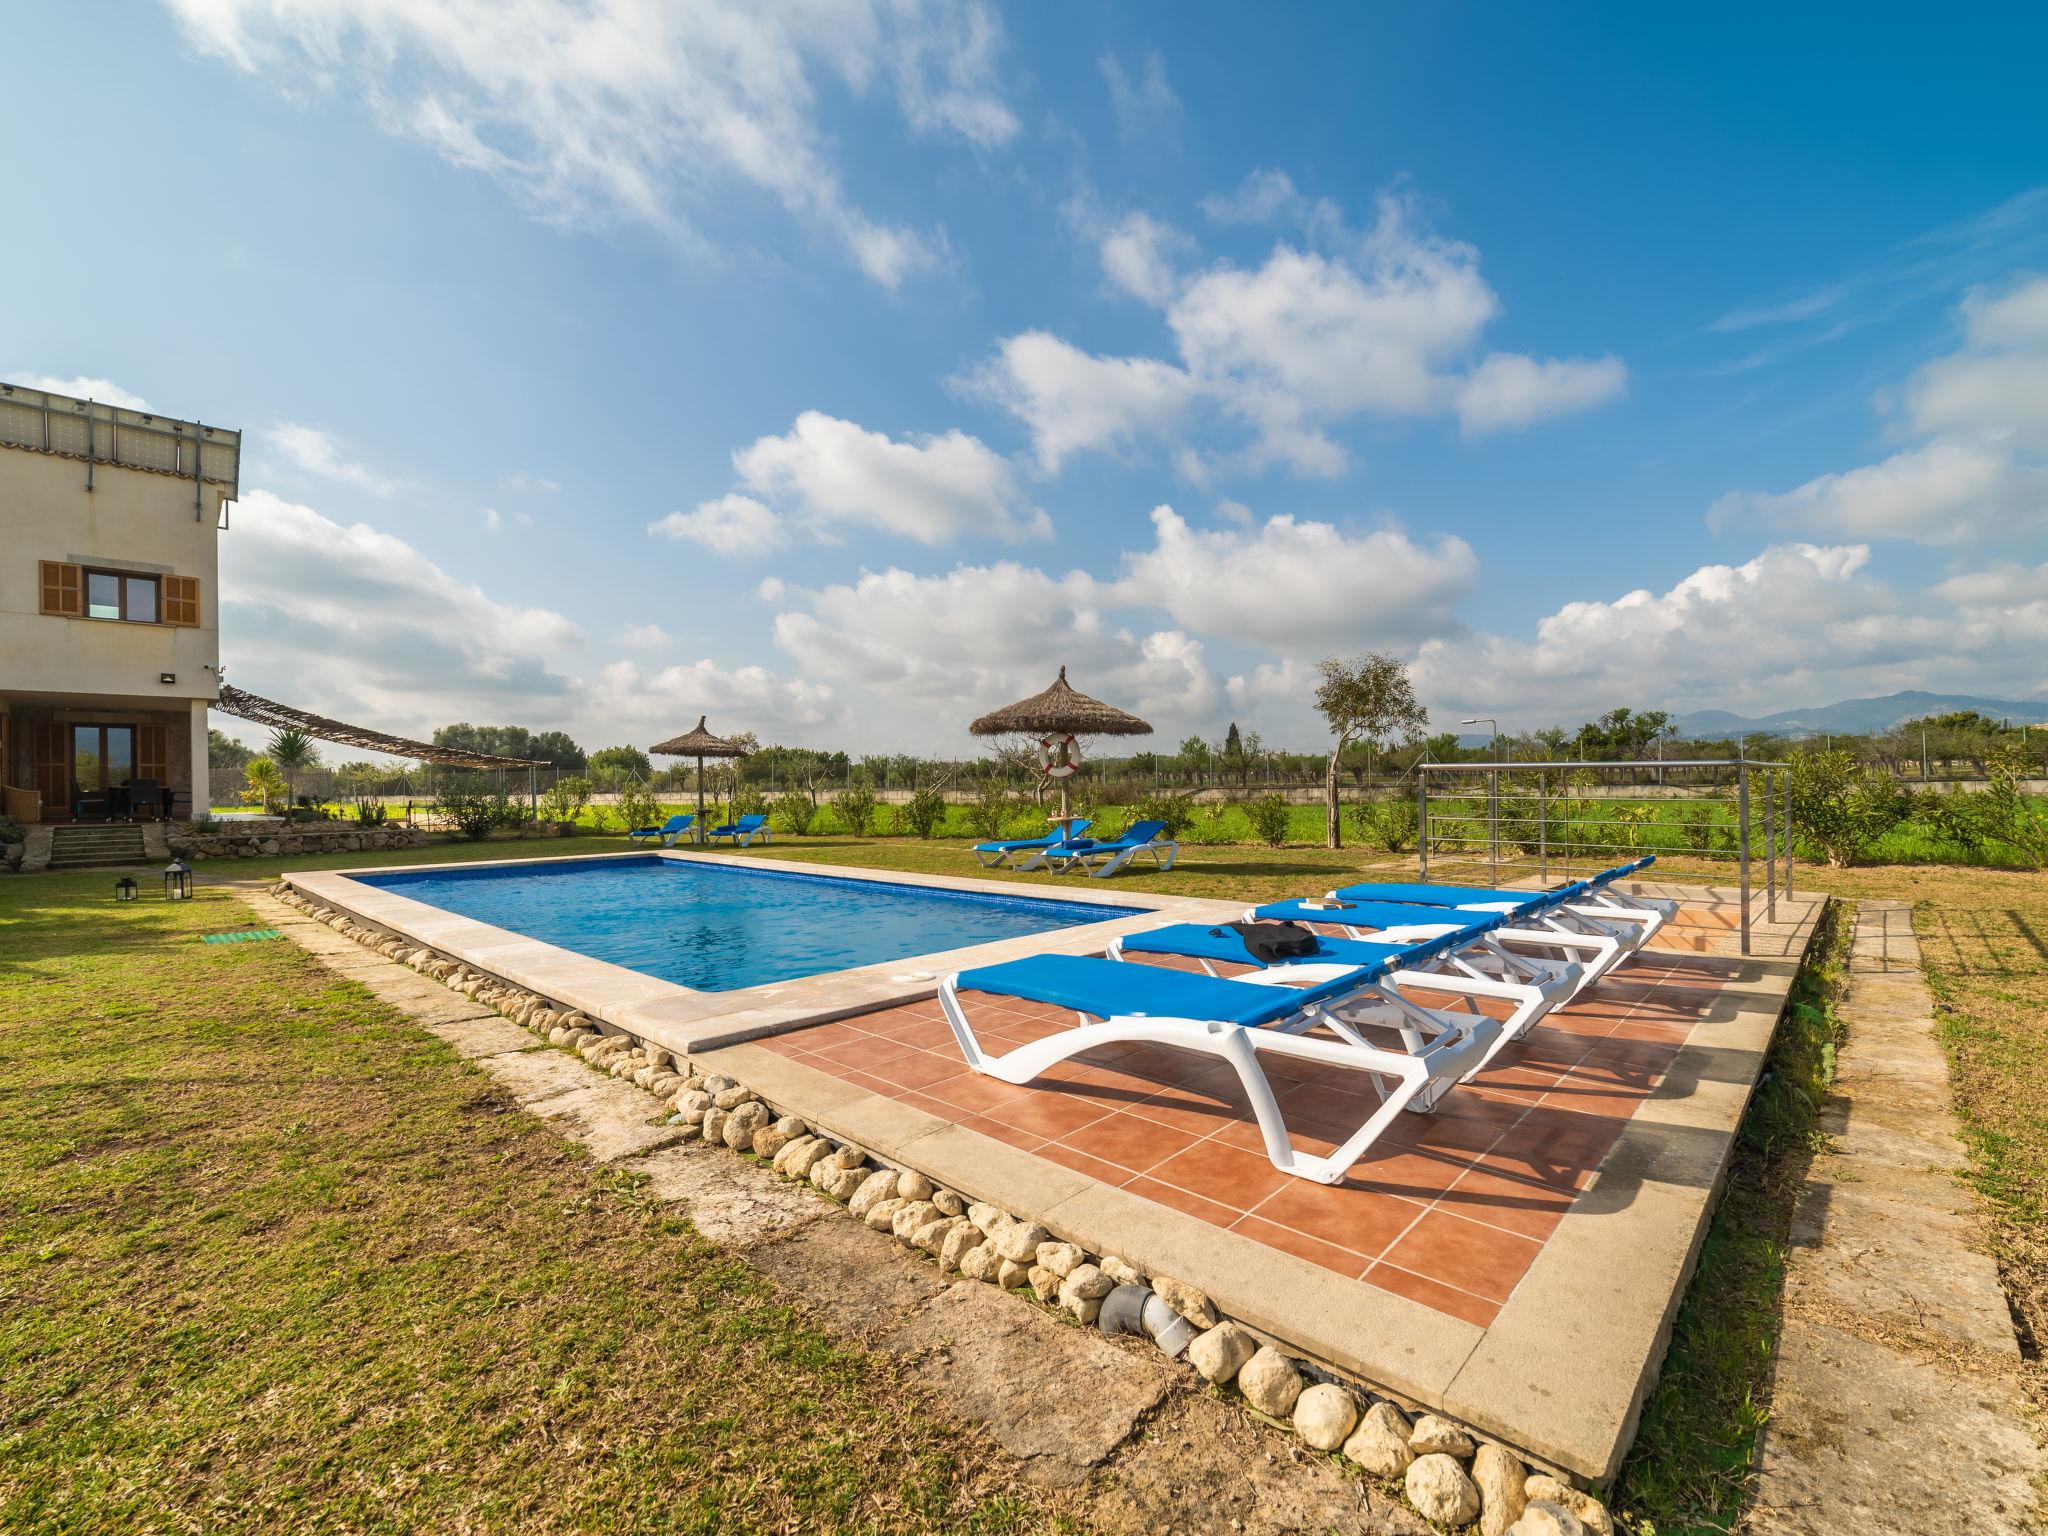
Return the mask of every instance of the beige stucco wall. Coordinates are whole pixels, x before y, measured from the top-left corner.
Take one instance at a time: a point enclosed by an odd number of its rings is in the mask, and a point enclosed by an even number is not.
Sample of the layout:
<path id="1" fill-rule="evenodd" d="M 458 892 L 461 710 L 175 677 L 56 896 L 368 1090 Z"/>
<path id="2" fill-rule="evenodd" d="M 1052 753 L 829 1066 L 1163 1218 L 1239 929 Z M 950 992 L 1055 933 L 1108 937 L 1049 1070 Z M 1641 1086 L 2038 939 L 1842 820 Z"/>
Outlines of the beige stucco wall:
<path id="1" fill-rule="evenodd" d="M 161 703 L 189 716 L 189 701 L 217 698 L 219 661 L 217 531 L 221 485 L 202 485 L 203 515 L 195 518 L 193 481 L 105 464 L 90 466 L 94 489 L 88 490 L 86 462 L 0 445 L 0 695 L 59 694 L 115 697 Z M 55 617 L 39 613 L 39 560 L 91 563 L 106 568 L 195 576 L 200 580 L 200 625 L 194 628 Z M 165 672 L 176 675 L 174 685 L 158 681 Z"/>

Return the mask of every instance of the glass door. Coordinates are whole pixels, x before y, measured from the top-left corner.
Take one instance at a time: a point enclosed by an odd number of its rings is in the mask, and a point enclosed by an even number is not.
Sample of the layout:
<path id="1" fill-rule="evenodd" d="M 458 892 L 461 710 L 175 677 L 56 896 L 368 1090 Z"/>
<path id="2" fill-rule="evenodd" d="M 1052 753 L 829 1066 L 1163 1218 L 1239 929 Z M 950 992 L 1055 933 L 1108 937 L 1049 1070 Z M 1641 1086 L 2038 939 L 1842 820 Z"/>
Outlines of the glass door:
<path id="1" fill-rule="evenodd" d="M 126 784 L 134 771 L 134 730 L 133 726 L 74 725 L 72 729 L 73 753 L 73 776 L 81 795 L 103 795 L 109 790 Z"/>

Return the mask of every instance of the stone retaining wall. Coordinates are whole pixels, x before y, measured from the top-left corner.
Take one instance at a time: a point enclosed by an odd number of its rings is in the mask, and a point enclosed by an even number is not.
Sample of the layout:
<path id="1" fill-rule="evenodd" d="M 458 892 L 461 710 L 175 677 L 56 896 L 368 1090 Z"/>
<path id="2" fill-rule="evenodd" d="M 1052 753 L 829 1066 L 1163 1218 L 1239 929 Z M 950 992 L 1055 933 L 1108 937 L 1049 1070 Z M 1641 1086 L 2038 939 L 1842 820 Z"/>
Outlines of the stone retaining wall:
<path id="1" fill-rule="evenodd" d="M 1513 1450 L 1445 1417 L 1415 1410 L 1287 1353 L 1278 1342 L 1220 1313 L 1210 1296 L 1170 1276 L 1146 1274 L 1118 1254 L 1091 1254 L 1037 1223 L 943 1187 L 915 1169 L 874 1164 L 867 1150 L 828 1136 L 726 1074 L 705 1074 L 688 1060 L 393 933 L 368 926 L 279 882 L 273 895 L 387 958 L 435 979 L 600 1070 L 645 1090 L 685 1137 L 765 1160 L 784 1178 L 808 1183 L 866 1225 L 933 1259 L 942 1270 L 1032 1299 L 1075 1325 L 1146 1337 L 1270 1425 L 1402 1492 L 1416 1511 L 1444 1528 L 1474 1527 L 1485 1536 L 1613 1536 L 1613 1519 L 1598 1498 L 1521 1460 Z"/>
<path id="2" fill-rule="evenodd" d="M 367 828 L 346 824 L 266 824 L 257 828 L 197 830 L 184 823 L 165 824 L 165 841 L 171 853 L 188 861 L 315 853 L 349 852 L 412 848 L 446 840 L 440 836 L 398 826 Z"/>

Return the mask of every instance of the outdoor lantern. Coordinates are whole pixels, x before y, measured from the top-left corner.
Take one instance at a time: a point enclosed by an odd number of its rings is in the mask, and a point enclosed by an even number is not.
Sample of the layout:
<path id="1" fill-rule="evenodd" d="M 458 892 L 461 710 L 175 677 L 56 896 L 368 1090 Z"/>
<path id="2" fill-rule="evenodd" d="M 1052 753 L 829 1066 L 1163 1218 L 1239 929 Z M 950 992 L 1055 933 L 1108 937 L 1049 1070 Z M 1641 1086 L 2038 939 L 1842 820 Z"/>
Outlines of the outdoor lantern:
<path id="1" fill-rule="evenodd" d="M 115 882 L 115 899 L 120 902 L 131 902 L 136 900 L 138 892 L 137 882 L 130 876 L 124 875 Z"/>
<path id="2" fill-rule="evenodd" d="M 186 899 L 191 896 L 191 870 L 182 860 L 175 859 L 164 869 L 164 897 L 171 900 Z"/>

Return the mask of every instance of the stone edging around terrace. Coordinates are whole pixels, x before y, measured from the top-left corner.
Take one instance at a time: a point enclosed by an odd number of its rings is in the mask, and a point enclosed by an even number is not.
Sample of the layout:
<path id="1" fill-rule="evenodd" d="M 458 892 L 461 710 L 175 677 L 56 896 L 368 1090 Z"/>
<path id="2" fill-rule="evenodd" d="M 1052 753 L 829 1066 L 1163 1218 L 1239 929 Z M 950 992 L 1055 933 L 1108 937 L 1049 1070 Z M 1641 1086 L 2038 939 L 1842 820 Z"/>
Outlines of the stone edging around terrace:
<path id="1" fill-rule="evenodd" d="M 681 1136 L 770 1160 L 776 1174 L 812 1185 L 866 1225 L 937 1261 L 941 1270 L 1032 1297 L 1075 1324 L 1146 1336 L 1218 1387 L 1233 1386 L 1250 1412 L 1322 1453 L 1337 1453 L 1370 1476 L 1397 1482 L 1413 1507 L 1430 1519 L 1455 1528 L 1476 1521 L 1487 1536 L 1536 1536 L 1591 1531 L 1611 1536 L 1613 1523 L 1600 1501 L 1540 1467 L 1532 1470 L 1509 1448 L 1436 1413 L 1422 1413 L 1290 1354 L 1267 1333 L 1221 1315 L 1208 1294 L 1166 1275 L 1149 1275 L 1116 1254 L 1093 1255 L 1040 1225 L 937 1184 L 913 1167 L 870 1166 L 870 1152 L 778 1108 L 727 1074 L 701 1072 L 660 1045 L 641 1044 L 576 1011 L 557 1011 L 548 1000 L 353 919 L 279 882 L 270 894 L 390 960 L 433 978 L 613 1077 L 631 1082 L 671 1110 L 667 1123 Z"/>

